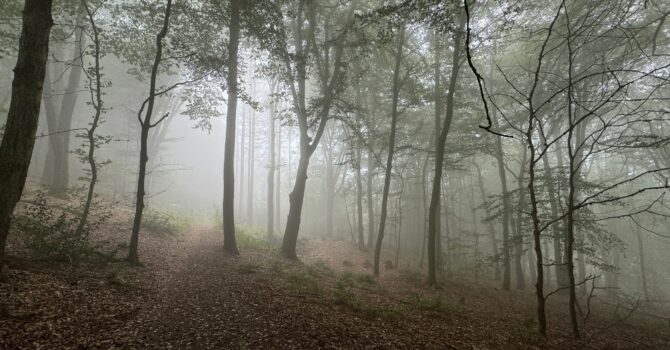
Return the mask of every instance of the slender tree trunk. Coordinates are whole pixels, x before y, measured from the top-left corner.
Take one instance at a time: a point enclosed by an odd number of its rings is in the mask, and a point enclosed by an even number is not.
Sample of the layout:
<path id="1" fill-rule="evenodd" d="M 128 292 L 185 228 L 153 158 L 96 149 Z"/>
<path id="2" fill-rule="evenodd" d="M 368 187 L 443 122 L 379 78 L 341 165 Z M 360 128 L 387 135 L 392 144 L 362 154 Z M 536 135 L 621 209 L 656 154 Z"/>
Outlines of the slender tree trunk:
<path id="1" fill-rule="evenodd" d="M 504 160 L 504 153 L 502 143 L 502 136 L 496 135 L 495 138 L 495 156 L 497 164 L 498 172 L 501 184 L 501 193 L 503 206 L 502 211 L 503 254 L 503 290 L 510 291 L 511 271 L 510 246 L 509 230 L 510 212 L 511 206 L 507 184 L 507 178 Z M 492 122 L 496 130 L 499 129 L 497 118 L 494 111 Z"/>
<path id="2" fill-rule="evenodd" d="M 494 254 L 495 259 L 493 260 L 494 268 L 494 277 L 496 281 L 499 281 L 501 277 L 500 263 L 498 258 L 499 252 L 498 244 L 495 232 L 492 221 L 490 219 L 486 225 L 488 231 L 492 246 L 492 250 Z M 482 198 L 482 201 L 486 201 L 487 196 L 484 185 L 483 178 L 480 167 L 476 163 L 475 165 L 477 173 L 478 186 L 480 190 L 480 194 Z M 487 206 L 486 211 L 486 216 L 489 217 L 491 216 L 490 210 Z"/>
<path id="3" fill-rule="evenodd" d="M 523 251 L 523 243 L 524 239 L 523 230 L 523 214 L 526 203 L 526 191 L 524 191 L 524 183 L 523 174 L 528 158 L 527 154 L 528 148 L 521 144 L 522 149 L 522 157 L 518 174 L 517 183 L 519 194 L 518 206 L 517 210 L 515 230 L 514 245 L 515 251 L 514 260 L 516 283 L 516 289 L 525 289 L 525 282 L 524 273 L 522 265 Z"/>
<path id="4" fill-rule="evenodd" d="M 422 268 L 425 256 L 427 238 L 428 234 L 428 202 L 426 186 L 427 172 L 430 157 L 428 152 L 424 160 L 424 164 L 422 168 L 422 195 L 423 217 L 423 221 L 422 238 L 419 267 Z"/>
<path id="5" fill-rule="evenodd" d="M 278 125 L 277 130 L 277 151 L 276 180 L 276 194 L 275 198 L 276 216 L 276 226 L 278 232 L 281 228 L 281 180 L 282 158 L 281 156 L 282 152 L 282 134 L 281 125 Z"/>
<path id="6" fill-rule="evenodd" d="M 361 163 L 362 153 L 361 149 L 360 144 L 356 147 L 356 166 L 355 170 L 356 184 L 357 193 L 356 191 L 357 217 L 357 224 L 358 246 L 359 250 L 365 250 L 364 226 L 363 225 L 363 189 L 361 171 Z M 357 119 L 360 119 L 360 117 L 357 113 Z"/>
<path id="7" fill-rule="evenodd" d="M 375 165 L 374 158 L 371 144 L 368 149 L 367 156 L 367 177 L 366 186 L 367 206 L 368 226 L 367 249 L 372 250 L 375 233 L 374 220 L 374 212 L 373 191 L 374 171 Z"/>
<path id="8" fill-rule="evenodd" d="M 561 240 L 563 235 L 560 229 L 559 223 L 555 222 L 552 226 L 553 241 L 554 261 L 553 260 L 556 285 L 558 288 L 565 286 L 565 270 L 563 264 L 561 249 Z M 554 220 L 558 217 L 558 211 L 557 198 L 560 198 L 560 194 L 556 195 L 556 189 L 554 185 L 553 174 L 549 161 L 547 153 L 545 152 L 542 158 L 544 171 L 545 181 L 550 203 L 551 219 Z"/>
<path id="9" fill-rule="evenodd" d="M 79 224 L 76 231 L 81 235 L 85 227 L 92 203 L 94 191 L 98 176 L 98 166 L 95 159 L 96 141 L 96 130 L 99 124 L 103 110 L 101 62 L 100 61 L 101 55 L 99 35 L 99 31 L 94 19 L 94 15 L 88 7 L 87 0 L 81 0 L 93 32 L 94 56 L 94 72 L 93 77 L 89 78 L 89 89 L 91 89 L 91 102 L 95 109 L 95 113 L 92 121 L 87 131 L 88 146 L 89 146 L 87 157 L 90 169 L 90 176 L 87 194 Z"/>
<path id="10" fill-rule="evenodd" d="M 236 242 L 235 230 L 234 199 L 235 184 L 234 177 L 235 138 L 238 90 L 238 50 L 240 35 L 240 14 L 241 0 L 231 0 L 230 5 L 230 16 L 231 20 L 230 24 L 228 50 L 228 74 L 227 79 L 228 95 L 226 121 L 226 135 L 224 155 L 224 177 L 223 200 L 223 222 L 224 244 L 223 248 L 225 252 L 235 255 L 239 253 Z"/>
<path id="11" fill-rule="evenodd" d="M 641 285 L 643 292 L 644 298 L 647 302 L 650 300 L 649 295 L 646 274 L 645 256 L 644 249 L 643 238 L 640 231 L 640 228 L 636 226 L 636 230 L 638 246 L 638 252 L 640 263 L 640 269 Z"/>
<path id="12" fill-rule="evenodd" d="M 276 152 L 275 148 L 276 144 L 276 132 L 275 128 L 276 106 L 276 99 L 273 94 L 269 121 L 269 159 L 267 181 L 267 237 L 269 242 L 274 242 L 274 202 L 275 170 L 276 167 L 275 162 Z M 274 95 L 276 88 L 276 83 L 272 82 L 271 91 Z"/>
<path id="13" fill-rule="evenodd" d="M 393 79 L 391 127 L 389 138 L 389 146 L 386 165 L 383 191 L 382 196 L 380 220 L 379 229 L 376 242 L 374 256 L 374 268 L 373 272 L 375 276 L 379 276 L 380 272 L 380 265 L 381 251 L 384 235 L 385 227 L 387 216 L 387 207 L 392 173 L 393 157 L 395 149 L 395 139 L 398 113 L 398 104 L 400 88 L 400 71 L 405 31 L 405 27 L 400 27 L 398 37 L 398 44 L 395 59 L 395 63 Z"/>
<path id="14" fill-rule="evenodd" d="M 439 235 L 440 197 L 441 199 L 443 166 L 444 160 L 446 141 L 453 118 L 454 110 L 454 98 L 460 65 L 460 59 L 464 25 L 464 19 L 460 16 L 460 23 L 454 37 L 454 47 L 452 59 L 452 68 L 449 83 L 449 90 L 447 96 L 447 105 L 444 122 L 441 127 L 439 136 L 436 140 L 435 167 L 429 211 L 428 248 L 428 285 L 437 285 L 437 270 L 439 263 L 438 256 L 441 255 L 441 246 L 438 239 Z"/>
<path id="15" fill-rule="evenodd" d="M 249 147 L 249 151 L 248 176 L 249 180 L 248 182 L 247 205 L 247 218 L 250 225 L 254 223 L 253 217 L 254 205 L 254 181 L 255 159 L 255 131 L 256 125 L 255 110 L 252 109 L 251 114 L 250 128 Z M 254 98 L 254 89 L 252 86 L 252 98 Z"/>
<path id="16" fill-rule="evenodd" d="M 49 35 L 53 22 L 51 13 L 52 7 L 52 0 L 26 0 L 24 6 L 22 28 L 19 44 L 18 56 L 14 70 L 11 100 L 4 132 L 0 146 L 0 205 L 0 278 L 4 278 L 3 270 L 6 242 L 14 209 L 22 194 L 35 142 L 35 137 L 37 129 L 48 54 Z"/>
<path id="17" fill-rule="evenodd" d="M 163 40 L 167 35 L 169 26 L 169 19 L 171 10 L 172 0 L 168 0 L 167 3 L 162 29 L 156 36 L 156 54 L 151 71 L 149 97 L 147 101 L 147 107 L 145 116 L 141 123 L 140 148 L 140 158 L 134 220 L 129 247 L 128 262 L 132 265 L 138 265 L 139 261 L 138 250 L 139 234 L 144 206 L 145 186 L 146 171 L 148 159 L 148 152 L 147 148 L 149 131 L 152 126 L 151 121 L 154 107 L 156 91 L 156 82 L 158 73 L 158 69 L 162 58 Z"/>
<path id="18" fill-rule="evenodd" d="M 243 202 L 245 186 L 245 178 L 247 177 L 245 171 L 245 156 L 246 124 L 246 115 L 243 107 L 242 118 L 242 124 L 240 130 L 239 153 L 239 162 L 238 171 L 239 177 L 237 177 L 239 182 L 238 187 L 238 202 L 237 206 L 238 216 L 237 220 L 243 221 L 243 213 L 245 208 L 243 206 Z"/>

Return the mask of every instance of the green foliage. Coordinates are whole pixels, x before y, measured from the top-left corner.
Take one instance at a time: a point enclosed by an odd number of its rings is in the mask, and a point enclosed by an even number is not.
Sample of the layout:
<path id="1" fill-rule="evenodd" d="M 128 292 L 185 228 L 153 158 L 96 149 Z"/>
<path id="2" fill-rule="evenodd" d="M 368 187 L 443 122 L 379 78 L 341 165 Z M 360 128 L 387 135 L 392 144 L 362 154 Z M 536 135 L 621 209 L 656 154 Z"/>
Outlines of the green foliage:
<path id="1" fill-rule="evenodd" d="M 185 217 L 177 215 L 171 212 L 150 208 L 144 210 L 142 222 L 142 227 L 150 232 L 162 235 L 176 235 L 185 232 L 190 226 L 189 220 Z"/>
<path id="2" fill-rule="evenodd" d="M 418 294 L 413 294 L 412 298 L 411 298 L 410 302 L 416 309 L 432 311 L 443 311 L 447 309 L 447 304 L 443 302 L 440 296 L 428 297 L 424 297 Z"/>
<path id="3" fill-rule="evenodd" d="M 95 246 L 91 245 L 88 239 L 89 233 L 107 219 L 106 215 L 96 215 L 79 230 L 80 217 L 69 214 L 67 208 L 63 210 L 50 207 L 47 202 L 46 192 L 40 191 L 34 200 L 26 205 L 27 210 L 25 214 L 17 217 L 15 223 L 24 235 L 26 247 L 34 258 L 39 259 L 74 262 L 86 257 L 102 257 L 106 255 L 97 251 Z"/>
<path id="4" fill-rule="evenodd" d="M 261 267 L 258 263 L 244 263 L 239 265 L 238 269 L 239 273 L 244 274 L 252 274 L 256 273 L 260 271 Z"/>
<path id="5" fill-rule="evenodd" d="M 309 275 L 316 278 L 326 276 L 334 276 L 335 272 L 327 263 L 322 260 L 318 260 L 314 263 L 306 266 L 307 272 Z"/>
<path id="6" fill-rule="evenodd" d="M 524 319 L 520 326 L 522 334 L 527 338 L 534 338 L 540 335 L 539 334 L 539 333 L 537 321 L 533 318 Z"/>
<path id="7" fill-rule="evenodd" d="M 247 225 L 241 224 L 243 225 L 236 225 L 236 238 L 237 244 L 240 248 L 251 249 L 266 250 L 270 250 L 274 248 L 272 244 L 271 244 L 265 240 L 265 233 L 261 227 L 257 226 Z"/>
<path id="8" fill-rule="evenodd" d="M 307 294 L 318 295 L 322 294 L 322 287 L 320 281 L 312 276 L 299 271 L 295 272 L 291 272 L 286 276 L 286 280 L 290 287 L 298 292 Z"/>

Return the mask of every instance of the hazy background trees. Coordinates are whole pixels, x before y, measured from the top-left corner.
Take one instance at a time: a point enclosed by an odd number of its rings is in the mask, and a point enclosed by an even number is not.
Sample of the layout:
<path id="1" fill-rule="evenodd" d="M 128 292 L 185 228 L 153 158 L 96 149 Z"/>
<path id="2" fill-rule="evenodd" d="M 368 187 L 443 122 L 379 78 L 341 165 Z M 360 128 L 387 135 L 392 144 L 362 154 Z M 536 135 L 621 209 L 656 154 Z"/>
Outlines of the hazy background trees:
<path id="1" fill-rule="evenodd" d="M 130 247 L 130 260 L 137 263 L 143 206 L 222 220 L 228 250 L 236 252 L 235 225 L 260 226 L 270 242 L 278 244 L 284 257 L 299 258 L 302 237 L 350 241 L 369 254 L 374 274 L 383 276 L 386 269 L 422 270 L 432 286 L 447 278 L 469 278 L 511 289 L 535 288 L 541 333 L 545 330 L 543 304 L 553 294 L 567 292 L 573 332 L 579 336 L 579 300 L 591 293 L 642 297 L 647 303 L 667 302 L 670 277 L 667 270 L 668 210 L 666 199 L 670 162 L 667 98 L 670 75 L 668 5 L 658 1 L 551 1 L 540 4 L 512 2 L 468 2 L 468 16 L 462 3 L 431 1 L 211 1 L 55 0 L 38 124 L 27 180 L 62 198 L 84 198 L 82 226 L 96 195 L 138 211 Z M 3 153 L 16 135 L 27 158 L 33 126 L 16 127 L 11 72 L 20 57 L 22 1 L 8 1 L 1 5 L 0 123 L 3 127 Z M 23 176 L 1 178 L 7 201 L 18 201 Z M 3 206 L 0 234 L 7 235 L 13 204 Z M 9 152 L 0 170 L 6 172 L 18 158 Z M 83 167 L 72 159 L 77 156 L 87 160 Z M 78 189 L 84 184 L 89 191 L 84 197 Z"/>

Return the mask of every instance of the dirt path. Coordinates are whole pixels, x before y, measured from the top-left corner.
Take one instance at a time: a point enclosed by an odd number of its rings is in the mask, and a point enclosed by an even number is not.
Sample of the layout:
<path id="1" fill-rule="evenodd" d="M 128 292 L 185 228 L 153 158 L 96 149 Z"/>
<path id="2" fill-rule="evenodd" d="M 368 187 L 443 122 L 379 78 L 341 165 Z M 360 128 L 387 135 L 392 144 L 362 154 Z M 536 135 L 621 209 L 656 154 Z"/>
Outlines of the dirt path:
<path id="1" fill-rule="evenodd" d="M 427 289 L 419 276 L 409 280 L 398 272 L 388 271 L 380 281 L 371 278 L 363 265 L 367 257 L 343 242 L 321 241 L 303 241 L 298 251 L 306 263 L 294 263 L 278 258 L 272 250 L 242 247 L 243 252 L 238 258 L 223 254 L 221 234 L 203 227 L 178 238 L 165 238 L 147 234 L 142 238 L 141 251 L 144 267 L 130 269 L 120 262 L 118 277 L 84 277 L 73 285 L 55 269 L 15 266 L 11 269 L 13 283 L 0 285 L 0 349 L 364 349 L 562 349 L 579 348 L 616 349 L 665 348 L 669 341 L 630 327 L 613 329 L 581 344 L 573 342 L 563 315 L 553 312 L 551 336 L 544 340 L 532 332 L 532 296 L 526 292 L 506 292 L 467 283 L 445 282 L 441 291 Z M 126 237 L 119 232 L 119 241 Z"/>
<path id="2" fill-rule="evenodd" d="M 239 266 L 254 263 L 255 256 L 230 257 L 224 255 L 221 249 L 222 242 L 219 236 L 203 228 L 189 236 L 178 253 L 169 258 L 158 279 L 157 309 L 151 310 L 140 317 L 138 334 L 144 334 L 143 344 L 158 348 L 196 348 L 200 349 L 243 348 L 389 348 L 414 347 L 404 339 L 410 334 L 414 337 L 422 333 L 416 329 L 397 329 L 396 333 L 389 333 L 388 325 L 369 319 L 363 319 L 337 307 L 314 300 L 304 295 L 287 292 L 267 279 L 240 272 Z M 449 348 L 447 344 L 428 338 L 421 342 L 424 346 L 432 344 L 434 348 Z"/>

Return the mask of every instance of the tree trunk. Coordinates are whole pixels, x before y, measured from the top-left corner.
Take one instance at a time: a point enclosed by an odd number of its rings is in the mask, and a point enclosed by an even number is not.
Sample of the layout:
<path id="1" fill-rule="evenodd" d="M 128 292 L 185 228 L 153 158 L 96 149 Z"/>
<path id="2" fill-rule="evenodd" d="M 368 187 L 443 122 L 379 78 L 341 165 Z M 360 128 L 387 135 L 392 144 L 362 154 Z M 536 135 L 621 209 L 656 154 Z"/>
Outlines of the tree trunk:
<path id="1" fill-rule="evenodd" d="M 226 121 L 226 135 L 224 155 L 224 177 L 223 200 L 223 217 L 224 251 L 230 254 L 238 254 L 235 232 L 234 197 L 235 186 L 234 175 L 234 166 L 236 121 L 238 90 L 238 50 L 240 35 L 240 0 L 232 0 L 230 3 L 230 17 L 231 19 L 229 31 L 228 55 L 228 74 L 227 79 L 228 95 Z"/>
<path id="2" fill-rule="evenodd" d="M 503 206 L 502 213 L 503 252 L 503 290 L 510 290 L 511 271 L 510 256 L 509 221 L 510 221 L 510 206 L 511 206 L 507 184 L 507 178 L 504 160 L 504 153 L 502 145 L 502 136 L 496 134 L 495 139 L 495 156 L 497 164 L 498 172 L 501 184 L 501 193 Z M 492 124 L 497 131 L 499 128 L 497 117 L 494 109 L 492 120 Z"/>
<path id="3" fill-rule="evenodd" d="M 254 181 L 255 159 L 255 132 L 256 124 L 255 111 L 256 110 L 252 109 L 251 114 L 250 126 L 249 149 L 248 178 L 247 209 L 247 219 L 249 224 L 253 225 L 254 197 Z M 252 86 L 252 94 L 251 98 L 254 99 L 254 89 Z"/>
<path id="4" fill-rule="evenodd" d="M 498 258 L 499 250 L 496 236 L 492 221 L 490 219 L 486 225 L 488 231 L 492 246 L 492 250 L 494 254 L 494 258 L 493 262 L 494 266 L 494 277 L 496 281 L 499 281 L 501 276 L 500 263 Z M 477 173 L 478 186 L 480 190 L 480 194 L 482 198 L 482 201 L 486 201 L 487 195 L 484 186 L 483 178 L 480 167 L 476 163 L 475 165 Z M 486 211 L 486 216 L 489 217 L 491 216 L 490 210 L 487 206 Z"/>
<path id="5" fill-rule="evenodd" d="M 363 223 L 363 189 L 361 171 L 361 163 L 362 153 L 361 148 L 359 143 L 356 148 L 355 152 L 356 156 L 356 166 L 355 170 L 356 184 L 357 193 L 356 191 L 357 217 L 357 224 L 358 246 L 359 250 L 365 250 L 364 228 Z M 356 123 L 360 126 L 360 117 L 357 112 L 356 118 L 357 118 L 358 123 Z M 358 129 L 360 132 L 360 127 Z"/>
<path id="6" fill-rule="evenodd" d="M 375 167 L 373 158 L 372 146 L 370 145 L 368 149 L 367 156 L 367 174 L 366 189 L 367 203 L 368 225 L 367 250 L 372 250 L 375 233 L 374 220 L 374 209 L 373 194 L 374 168 Z"/>
<path id="7" fill-rule="evenodd" d="M 22 28 L 19 44 L 19 48 L 12 85 L 12 95 L 5 129 L 0 146 L 0 210 L 0 278 L 3 274 L 2 267 L 4 262 L 6 241 L 9 231 L 12 215 L 16 205 L 20 198 L 24 187 L 35 141 L 48 54 L 49 33 L 53 23 L 51 12 L 52 8 L 52 0 L 26 0 L 24 6 Z"/>
<path id="8" fill-rule="evenodd" d="M 553 260 L 556 285 L 559 288 L 567 285 L 566 278 L 567 277 L 562 257 L 561 248 L 561 240 L 563 235 L 560 229 L 559 223 L 555 222 L 552 226 L 553 241 L 554 261 Z M 542 157 L 545 180 L 545 185 L 549 196 L 551 215 L 551 220 L 555 220 L 558 216 L 558 198 L 560 198 L 560 193 L 557 197 L 553 179 L 553 173 L 549 161 L 547 153 L 545 152 Z"/>
<path id="9" fill-rule="evenodd" d="M 526 193 L 523 186 L 523 174 L 527 160 L 528 147 L 521 144 L 522 149 L 522 157 L 519 169 L 517 181 L 519 196 L 516 219 L 514 243 L 514 260 L 516 283 L 516 289 L 525 289 L 525 282 L 524 273 L 522 265 L 523 251 L 523 242 L 524 238 L 522 221 L 526 198 Z"/>
<path id="10" fill-rule="evenodd" d="M 129 248 L 128 261 L 131 265 L 139 265 L 138 248 L 139 234 L 144 206 L 145 186 L 146 171 L 148 159 L 148 152 L 147 148 L 149 131 L 152 126 L 151 122 L 154 106 L 156 94 L 156 82 L 158 73 L 158 69 L 162 58 L 163 40 L 167 35 L 169 26 L 169 19 L 171 10 L 172 0 L 168 0 L 167 3 L 162 29 L 156 36 L 156 54 L 151 73 L 149 96 L 147 100 L 147 107 L 145 116 L 141 122 L 140 149 L 140 159 L 138 177 L 135 212 Z"/>
<path id="11" fill-rule="evenodd" d="M 439 235 L 440 200 L 441 196 L 443 167 L 446 141 L 453 118 L 454 104 L 454 98 L 460 65 L 461 45 L 463 34 L 464 20 L 461 15 L 459 27 L 456 31 L 454 39 L 454 47 L 452 59 L 452 68 L 449 83 L 449 90 L 447 96 L 447 105 L 444 122 L 441 127 L 439 136 L 436 140 L 435 165 L 430 204 L 429 209 L 428 247 L 428 285 L 437 285 L 437 280 L 438 256 L 441 255 L 441 246 L 438 239 Z"/>
<path id="12" fill-rule="evenodd" d="M 89 89 L 92 89 L 92 95 L 96 96 L 91 101 L 95 111 L 93 119 L 87 131 L 88 146 L 89 146 L 87 157 L 90 169 L 90 177 L 87 195 L 81 217 L 77 229 L 77 233 L 81 235 L 85 227 L 92 203 L 95 186 L 97 182 L 97 174 L 98 166 L 96 162 L 94 153 L 97 147 L 96 142 L 96 131 L 103 111 L 101 62 L 100 61 L 101 55 L 99 35 L 99 31 L 94 19 L 94 15 L 88 7 L 86 0 L 81 0 L 83 5 L 93 32 L 94 50 L 94 72 L 93 77 L 89 78 Z"/>
<path id="13" fill-rule="evenodd" d="M 649 295 L 646 274 L 645 255 L 644 251 L 643 238 L 641 234 L 639 226 L 636 226 L 636 230 L 638 246 L 638 252 L 640 263 L 640 269 L 641 285 L 643 292 L 644 300 L 648 302 L 650 300 Z"/>
<path id="14" fill-rule="evenodd" d="M 386 165 L 383 191 L 382 196 L 380 220 L 379 229 L 376 242 L 374 256 L 374 268 L 373 272 L 375 276 L 379 276 L 380 270 L 380 257 L 384 234 L 387 215 L 387 207 L 392 173 L 393 157 L 395 149 L 395 139 L 398 114 L 398 104 L 400 88 L 400 70 L 404 40 L 405 30 L 404 26 L 399 29 L 397 51 L 396 51 L 394 72 L 393 79 L 391 127 L 389 138 L 389 146 Z"/>
<path id="15" fill-rule="evenodd" d="M 309 161 L 308 150 L 301 144 L 301 154 L 293 189 L 289 196 L 289 211 L 281 250 L 283 255 L 287 258 L 292 259 L 297 259 L 296 248 L 300 222 L 301 222 L 301 214 L 307 178 L 307 172 Z"/>
<path id="16" fill-rule="evenodd" d="M 276 97 L 272 95 L 271 109 L 269 117 L 269 159 L 267 181 L 267 237 L 269 242 L 274 242 L 274 202 L 275 170 L 276 167 L 275 162 L 276 152 L 275 148 L 276 144 L 276 132 L 275 128 L 276 106 Z M 276 82 L 273 82 L 271 88 L 271 93 L 275 94 L 276 86 Z"/>

